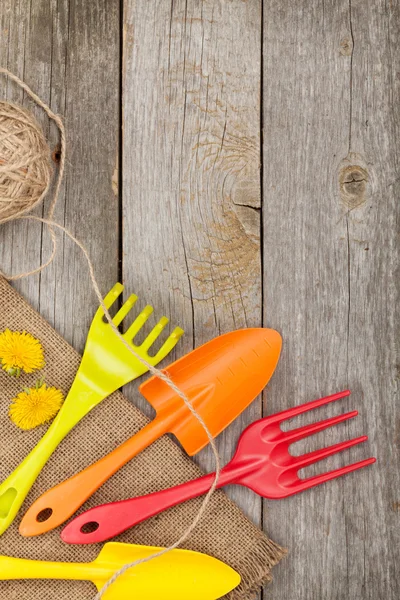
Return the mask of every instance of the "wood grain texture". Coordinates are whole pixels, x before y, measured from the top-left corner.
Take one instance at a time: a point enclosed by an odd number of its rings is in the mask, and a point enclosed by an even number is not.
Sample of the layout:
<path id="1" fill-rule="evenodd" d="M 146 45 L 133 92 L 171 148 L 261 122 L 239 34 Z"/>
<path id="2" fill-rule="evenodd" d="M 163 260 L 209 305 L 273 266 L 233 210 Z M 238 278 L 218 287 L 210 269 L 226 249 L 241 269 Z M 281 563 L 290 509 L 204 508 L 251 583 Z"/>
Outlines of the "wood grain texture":
<path id="1" fill-rule="evenodd" d="M 0 47 L 0 63 L 24 78 L 27 69 L 32 68 L 33 73 L 28 75 L 28 83 L 35 83 L 35 89 L 45 102 L 49 102 L 49 75 L 51 60 L 45 61 L 39 66 L 37 60 L 40 48 L 44 53 L 50 53 L 51 43 L 50 35 L 51 25 L 47 18 L 41 27 L 42 39 L 40 44 L 36 44 L 30 48 L 30 34 L 35 29 L 36 19 L 31 17 L 29 3 L 25 0 L 5 0 L 0 7 L 1 38 Z M 15 274 L 33 269 L 40 265 L 42 238 L 41 225 L 31 225 L 24 221 L 17 224 L 9 223 L 0 228 L 0 256 L 2 272 Z M 0 86 L 2 97 L 11 102 L 24 105 L 32 109 L 36 117 L 42 125 L 47 122 L 42 113 L 36 110 L 32 103 L 24 101 L 24 92 L 2 75 L 0 81 Z M 22 280 L 16 284 L 17 288 L 28 297 L 35 308 L 39 308 L 40 285 L 38 276 Z M 42 209 L 35 210 L 36 215 L 41 215 Z M 24 248 L 30 248 L 27 253 Z"/>
<path id="2" fill-rule="evenodd" d="M 264 324 L 282 331 L 285 346 L 277 372 L 268 386 L 264 415 L 348 387 L 353 391 L 350 399 L 315 414 L 314 419 L 357 408 L 361 415 L 355 420 L 299 445 L 297 453 L 367 432 L 370 442 L 317 468 L 316 472 L 375 454 L 380 462 L 372 468 L 284 501 L 263 503 L 251 492 L 232 488 L 229 492 L 251 518 L 291 552 L 274 573 L 275 582 L 263 595 L 274 600 L 396 600 L 399 596 L 399 477 L 398 352 L 399 324 L 395 310 L 398 303 L 399 213 L 399 9 L 395 2 L 350 0 L 305 2 L 263 0 L 263 23 L 260 0 L 125 1 L 122 15 L 115 0 L 2 0 L 0 7 L 0 62 L 21 76 L 65 119 L 70 139 L 66 179 L 55 217 L 88 246 L 103 291 L 122 275 L 128 289 L 140 293 L 140 302 L 154 304 L 157 319 L 164 312 L 187 330 L 179 354 L 233 328 Z M 19 282 L 16 287 L 80 351 L 95 304 L 81 255 L 61 236 L 56 262 L 43 274 Z M 4 225 L 0 230 L 0 267 L 15 272 L 37 266 L 50 250 L 48 236 L 35 224 Z M 263 413 L 257 401 L 218 441 L 223 463 L 230 458 L 240 430 Z M 58 136 L 45 117 L 13 85 L 0 80 L 1 95 L 32 108 L 54 147 Z M 261 126 L 263 130 L 263 197 L 261 203 L 260 168 Z M 123 110 L 120 164 L 116 169 L 121 105 Z M 199 456 L 202 467 L 214 467 L 210 451 Z M 263 86 L 263 116 L 260 109 L 261 82 Z"/>
<path id="3" fill-rule="evenodd" d="M 108 0 L 98 0 L 88 3 L 81 0 L 7 0 L 0 5 L 1 25 L 0 62 L 24 79 L 54 111 L 64 116 L 68 136 L 66 175 L 54 218 L 86 245 L 94 264 L 101 289 L 105 291 L 118 280 L 119 222 L 118 199 L 112 189 L 112 180 L 118 147 L 119 128 L 119 39 L 120 23 L 118 3 Z M 41 274 L 20 281 L 15 285 L 66 339 L 82 351 L 86 335 L 97 301 L 88 283 L 87 265 L 80 251 L 58 232 L 58 252 L 53 264 Z M 16 225 L 8 224 L 1 229 L 0 255 L 2 268 L 7 272 L 19 273 L 37 266 L 50 254 L 51 244 L 46 229 L 30 222 Z M 58 140 L 58 133 L 54 126 L 50 128 L 47 116 L 22 94 L 18 88 L 4 79 L 1 83 L 9 100 L 22 103 L 35 113 L 54 149 Z M 44 207 L 37 210 L 35 214 L 47 214 L 48 199 Z"/>
<path id="4" fill-rule="evenodd" d="M 123 278 L 187 331 L 179 352 L 187 351 L 219 334 L 235 328 L 261 325 L 260 182 L 260 107 L 261 7 L 259 2 L 203 2 L 178 0 L 173 2 L 125 2 L 124 19 L 123 116 Z M 241 429 L 262 414 L 259 400 L 217 440 L 223 462 L 230 458 Z M 260 499 L 237 487 L 229 492 L 253 520 L 260 522 Z M 202 467 L 213 468 L 214 462 L 208 449 L 201 456 Z"/>
<path id="5" fill-rule="evenodd" d="M 264 235 L 265 315 L 282 332 L 285 342 L 281 363 L 268 391 L 269 410 L 276 410 L 348 387 L 353 391 L 349 400 L 331 410 L 319 411 L 313 419 L 356 408 L 361 412 L 357 419 L 301 445 L 296 453 L 367 432 L 371 438 L 367 444 L 317 467 L 319 472 L 375 454 L 379 462 L 375 466 L 299 496 L 269 506 L 268 532 L 291 550 L 288 560 L 276 570 L 275 582 L 265 598 L 306 600 L 355 600 L 399 598 L 400 589 L 399 573 L 395 566 L 399 559 L 399 451 L 398 380 L 398 323 L 395 319 L 398 290 L 398 144 L 399 60 L 398 43 L 399 13 L 392 3 L 351 1 L 307 4 L 267 0 L 264 4 Z"/>

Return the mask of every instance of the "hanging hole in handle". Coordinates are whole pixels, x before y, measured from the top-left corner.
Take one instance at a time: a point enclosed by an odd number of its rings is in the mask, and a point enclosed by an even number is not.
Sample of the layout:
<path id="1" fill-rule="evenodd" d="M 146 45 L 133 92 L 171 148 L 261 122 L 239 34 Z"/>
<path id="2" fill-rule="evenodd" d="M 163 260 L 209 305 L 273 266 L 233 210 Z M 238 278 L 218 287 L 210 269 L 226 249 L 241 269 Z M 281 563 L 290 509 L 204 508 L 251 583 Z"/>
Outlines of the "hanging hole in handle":
<path id="1" fill-rule="evenodd" d="M 99 523 L 94 521 L 92 521 L 84 524 L 80 529 L 81 533 L 86 534 L 94 533 L 99 527 Z"/>
<path id="2" fill-rule="evenodd" d="M 36 518 L 37 522 L 39 522 L 39 523 L 47 521 L 52 515 L 53 514 L 53 510 L 50 508 L 45 508 L 39 512 Z"/>
<path id="3" fill-rule="evenodd" d="M 17 490 L 14 488 L 9 488 L 5 493 L 0 496 L 0 518 L 6 518 L 10 511 L 13 503 L 17 495 Z"/>

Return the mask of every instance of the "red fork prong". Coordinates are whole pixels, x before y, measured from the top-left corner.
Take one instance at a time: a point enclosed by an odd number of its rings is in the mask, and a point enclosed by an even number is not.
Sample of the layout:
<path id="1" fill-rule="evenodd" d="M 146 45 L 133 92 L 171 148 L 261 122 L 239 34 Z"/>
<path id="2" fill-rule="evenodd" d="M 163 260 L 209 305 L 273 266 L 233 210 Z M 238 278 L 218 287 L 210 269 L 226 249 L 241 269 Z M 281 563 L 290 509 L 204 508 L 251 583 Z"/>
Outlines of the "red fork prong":
<path id="1" fill-rule="evenodd" d="M 364 435 L 354 439 L 338 443 L 297 457 L 293 457 L 293 460 L 291 468 L 295 468 L 296 471 L 320 461 L 330 456 L 338 453 L 368 440 L 368 436 Z"/>
<path id="2" fill-rule="evenodd" d="M 342 422 L 355 417 L 358 415 L 358 411 L 356 410 L 308 425 L 295 429 L 283 432 L 283 441 L 290 444 L 328 428 Z"/>
<path id="3" fill-rule="evenodd" d="M 292 418 L 303 413 L 313 410 L 327 404 L 341 399 L 346 397 L 350 395 L 350 390 L 344 390 L 344 391 L 322 398 L 297 406 L 282 411 L 275 414 L 270 417 L 271 422 L 281 422 Z"/>
<path id="4" fill-rule="evenodd" d="M 324 483 L 372 464 L 376 462 L 376 458 L 372 457 L 352 464 L 317 476 L 304 479 L 299 478 L 297 482 L 290 485 L 293 494 L 296 494 L 308 489 Z"/>

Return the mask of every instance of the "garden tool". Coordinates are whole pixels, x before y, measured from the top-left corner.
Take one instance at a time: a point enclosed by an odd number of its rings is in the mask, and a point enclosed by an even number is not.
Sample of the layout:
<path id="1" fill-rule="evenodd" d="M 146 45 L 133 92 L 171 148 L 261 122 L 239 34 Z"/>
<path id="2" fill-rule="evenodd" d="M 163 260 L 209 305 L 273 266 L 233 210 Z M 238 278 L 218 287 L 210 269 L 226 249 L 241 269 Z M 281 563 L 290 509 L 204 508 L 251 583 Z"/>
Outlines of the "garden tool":
<path id="1" fill-rule="evenodd" d="M 116 334 L 109 323 L 105 321 L 102 307 L 96 312 L 89 331 L 84 352 L 79 369 L 64 404 L 51 425 L 41 440 L 26 458 L 0 486 L 0 535 L 4 532 L 12 522 L 41 470 L 55 449 L 68 433 L 87 413 L 108 396 L 122 386 L 144 374 L 149 369 L 133 356 Z M 169 321 L 163 316 L 141 345 L 134 345 L 133 340 L 153 311 L 152 306 L 146 306 L 129 327 L 123 337 L 138 355 L 152 365 L 158 364 L 175 346 L 184 331 L 177 326 L 154 357 L 147 353 Z M 132 294 L 118 311 L 112 320 L 117 327 L 131 310 L 138 297 Z M 104 299 L 105 306 L 109 309 L 121 294 L 125 286 L 117 283 Z"/>
<path id="2" fill-rule="evenodd" d="M 222 470 L 217 484 L 218 488 L 231 484 L 239 484 L 249 488 L 262 497 L 270 499 L 281 499 L 295 494 L 371 464 L 377 460 L 372 457 L 329 472 L 303 479 L 299 478 L 298 471 L 321 460 L 367 440 L 367 436 L 363 436 L 336 444 L 301 456 L 292 456 L 289 452 L 289 446 L 293 443 L 327 428 L 357 416 L 357 411 L 350 412 L 292 430 L 282 431 L 280 425 L 285 421 L 295 416 L 348 396 L 350 392 L 345 391 L 298 406 L 261 419 L 247 427 L 240 437 L 234 457 Z M 168 489 L 143 496 L 98 506 L 79 515 L 66 526 L 61 535 L 65 542 L 81 544 L 99 542 L 112 538 L 129 528 L 177 504 L 206 493 L 210 488 L 215 477 L 214 473 Z"/>
<path id="3" fill-rule="evenodd" d="M 215 437 L 240 415 L 243 411 L 263 389 L 272 375 L 278 362 L 281 346 L 281 336 L 272 329 L 255 328 L 234 331 L 218 337 L 191 352 L 168 367 L 165 371 L 173 381 L 186 395 L 207 426 L 211 435 Z M 209 444 L 209 439 L 202 425 L 174 390 L 158 377 L 153 377 L 140 386 L 140 391 L 157 412 L 156 418 L 131 438 L 100 460 L 44 493 L 30 508 L 20 524 L 20 533 L 26 537 L 46 532 L 63 523 L 110 477 L 127 462 L 167 432 L 173 433 L 191 457 Z"/>
<path id="4" fill-rule="evenodd" d="M 119 576 L 104 594 L 103 600 L 125 600 L 131 598 L 154 600 L 214 600 L 222 597 L 241 583 L 239 574 L 221 561 L 202 553 L 186 550 L 176 549 L 148 561 L 134 566 Z M 162 548 L 116 543 L 109 543 L 104 545 L 94 562 L 86 563 L 50 562 L 0 556 L 0 580 L 38 579 L 91 580 L 99 591 L 113 575 L 125 565 L 138 560 L 143 559 L 163 550 Z"/>

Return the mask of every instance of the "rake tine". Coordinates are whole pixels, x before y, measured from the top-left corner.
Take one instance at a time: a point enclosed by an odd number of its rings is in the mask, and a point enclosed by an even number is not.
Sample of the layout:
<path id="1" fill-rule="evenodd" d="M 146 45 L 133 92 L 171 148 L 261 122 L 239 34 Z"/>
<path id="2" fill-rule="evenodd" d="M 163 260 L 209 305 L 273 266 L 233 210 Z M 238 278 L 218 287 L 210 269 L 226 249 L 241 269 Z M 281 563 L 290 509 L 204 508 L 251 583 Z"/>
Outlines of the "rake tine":
<path id="1" fill-rule="evenodd" d="M 157 364 L 163 360 L 166 356 L 176 345 L 184 333 L 184 330 L 179 327 L 176 327 L 166 340 L 154 357 L 151 357 L 151 361 L 153 364 Z"/>
<path id="2" fill-rule="evenodd" d="M 107 309 L 109 309 L 119 296 L 120 296 L 124 289 L 123 285 L 119 283 L 116 283 L 103 299 L 103 301 Z M 93 322 L 104 318 L 104 312 L 101 306 L 97 310 Z"/>
<path id="3" fill-rule="evenodd" d="M 344 391 L 322 398 L 285 410 L 278 413 L 270 417 L 270 422 L 281 422 L 292 418 L 296 416 L 317 408 L 327 404 L 341 399 L 350 395 L 350 390 L 344 390 Z"/>
<path id="4" fill-rule="evenodd" d="M 372 464 L 376 462 L 376 458 L 370 456 L 370 458 L 363 460 L 341 468 L 316 476 L 305 479 L 301 479 L 296 483 L 290 486 L 294 493 L 298 493 L 344 475 Z"/>
<path id="5" fill-rule="evenodd" d="M 117 312 L 113 319 L 114 326 L 118 326 L 127 315 L 130 311 L 136 302 L 138 298 L 135 294 L 132 294 L 128 299 Z"/>
<path id="6" fill-rule="evenodd" d="M 294 457 L 294 464 L 290 467 L 296 469 L 296 471 L 302 468 L 309 466 L 330 456 L 336 454 L 361 443 L 367 441 L 368 437 L 364 435 L 354 439 L 338 443 L 322 449 L 314 451 L 298 457 Z"/>
<path id="7" fill-rule="evenodd" d="M 125 333 L 125 338 L 132 340 L 146 322 L 150 316 L 153 312 L 153 306 L 147 305 L 136 318 Z"/>
<path id="8" fill-rule="evenodd" d="M 321 421 L 295 429 L 286 432 L 282 432 L 284 441 L 290 444 L 328 428 L 347 420 L 355 417 L 358 415 L 358 411 L 356 410 L 351 412 L 346 413 Z"/>
<path id="9" fill-rule="evenodd" d="M 163 316 L 146 338 L 141 345 L 141 348 L 146 351 L 150 350 L 149 349 L 159 336 L 169 322 L 169 320 L 167 317 Z"/>

